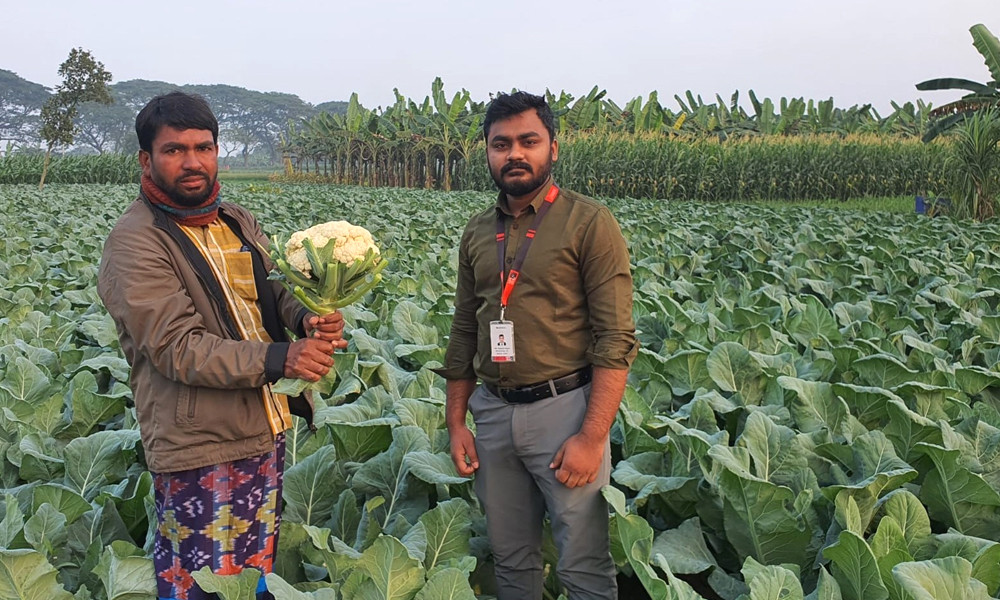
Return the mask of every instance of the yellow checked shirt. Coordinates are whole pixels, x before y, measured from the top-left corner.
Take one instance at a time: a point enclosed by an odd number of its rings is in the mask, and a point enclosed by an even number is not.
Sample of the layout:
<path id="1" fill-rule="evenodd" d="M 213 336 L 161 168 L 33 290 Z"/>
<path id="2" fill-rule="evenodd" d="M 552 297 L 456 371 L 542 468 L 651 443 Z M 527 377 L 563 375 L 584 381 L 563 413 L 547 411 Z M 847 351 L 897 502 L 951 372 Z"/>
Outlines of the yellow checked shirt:
<path id="1" fill-rule="evenodd" d="M 471 218 L 461 238 L 454 317 L 444 367 L 435 371 L 447 379 L 479 379 L 505 387 L 517 387 L 561 376 L 590 365 L 615 369 L 628 369 L 639 350 L 632 314 L 632 282 L 628 252 L 619 225 L 606 207 L 585 196 L 563 189 L 542 221 L 526 257 L 504 317 L 513 323 L 516 363 L 493 363 L 489 339 L 490 322 L 499 319 L 501 284 L 496 237 L 498 215 L 504 220 L 507 243 L 504 269 L 509 269 L 550 187 L 546 185 L 517 219 L 509 213 L 505 194 L 501 193 L 495 205 Z"/>
<path id="2" fill-rule="evenodd" d="M 205 258 L 211 268 L 225 295 L 228 307 L 243 339 L 268 342 L 273 341 L 264 328 L 253 273 L 252 259 L 249 251 L 241 251 L 243 244 L 239 238 L 220 218 L 206 226 L 180 226 Z M 260 389 L 272 432 L 276 435 L 293 426 L 286 396 L 273 393 L 269 384 Z"/>

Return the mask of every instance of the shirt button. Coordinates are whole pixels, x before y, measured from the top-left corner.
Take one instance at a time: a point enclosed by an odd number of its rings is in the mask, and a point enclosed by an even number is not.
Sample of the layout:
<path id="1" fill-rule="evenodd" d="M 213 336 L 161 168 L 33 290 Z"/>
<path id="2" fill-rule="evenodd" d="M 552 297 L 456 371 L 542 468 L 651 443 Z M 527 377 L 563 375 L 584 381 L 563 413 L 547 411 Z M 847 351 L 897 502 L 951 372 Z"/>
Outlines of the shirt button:
<path id="1" fill-rule="evenodd" d="M 509 257 L 505 259 L 507 264 L 512 264 L 513 260 L 513 258 L 512 257 Z"/>
<path id="2" fill-rule="evenodd" d="M 517 223 L 513 223 L 511 228 L 516 230 L 518 228 L 518 224 Z"/>
<path id="3" fill-rule="evenodd" d="M 509 378 L 505 376 L 501 376 L 499 379 L 500 382 L 505 382 L 509 381 Z"/>

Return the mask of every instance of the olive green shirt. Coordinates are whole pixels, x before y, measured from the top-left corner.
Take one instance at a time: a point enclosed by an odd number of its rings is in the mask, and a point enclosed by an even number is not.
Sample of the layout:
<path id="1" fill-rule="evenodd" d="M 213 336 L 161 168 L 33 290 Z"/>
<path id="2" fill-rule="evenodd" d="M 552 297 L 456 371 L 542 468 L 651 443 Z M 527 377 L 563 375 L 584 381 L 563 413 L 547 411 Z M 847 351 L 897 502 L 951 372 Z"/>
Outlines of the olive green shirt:
<path id="1" fill-rule="evenodd" d="M 546 184 L 519 217 L 514 218 L 509 211 L 505 194 L 501 193 L 495 205 L 471 218 L 461 238 L 454 317 L 444 367 L 435 371 L 447 379 L 478 379 L 505 387 L 516 387 L 557 378 L 590 365 L 615 369 L 629 369 L 638 349 L 632 312 L 632 282 L 628 251 L 618 223 L 606 207 L 591 199 L 563 188 L 538 227 L 506 309 L 505 319 L 513 323 L 515 363 L 496 363 L 491 360 L 490 322 L 500 319 L 501 282 L 496 239 L 498 217 L 503 219 L 506 233 L 505 270 L 510 270 L 519 247 L 527 241 L 525 235 L 551 186 Z"/>

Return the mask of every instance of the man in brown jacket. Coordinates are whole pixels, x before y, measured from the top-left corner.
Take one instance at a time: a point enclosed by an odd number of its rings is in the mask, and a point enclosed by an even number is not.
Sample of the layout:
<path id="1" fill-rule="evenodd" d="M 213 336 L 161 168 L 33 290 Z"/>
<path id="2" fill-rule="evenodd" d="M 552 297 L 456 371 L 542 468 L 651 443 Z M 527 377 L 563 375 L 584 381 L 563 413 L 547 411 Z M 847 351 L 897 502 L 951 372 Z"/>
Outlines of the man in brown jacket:
<path id="1" fill-rule="evenodd" d="M 258 246 L 269 244 L 255 218 L 242 207 L 221 201 L 217 179 L 218 122 L 204 99 L 176 92 L 151 99 L 135 119 L 142 175 L 140 195 L 126 210 L 106 240 L 97 289 L 117 328 L 123 352 L 132 368 L 130 379 L 147 463 L 154 476 L 158 525 L 153 554 L 159 598 L 212 598 L 196 585 L 190 573 L 207 566 L 218 574 L 234 574 L 249 566 L 266 573 L 272 571 L 279 522 L 285 430 L 291 426 L 291 411 L 311 419 L 311 406 L 303 399 L 288 399 L 271 391 L 270 384 L 283 376 L 316 382 L 332 367 L 334 348 L 345 347 L 341 314 L 313 315 L 275 281 L 266 280 L 272 264 Z M 297 333 L 299 340 L 288 342 L 286 328 Z M 262 577 L 259 592 L 267 596 Z"/>

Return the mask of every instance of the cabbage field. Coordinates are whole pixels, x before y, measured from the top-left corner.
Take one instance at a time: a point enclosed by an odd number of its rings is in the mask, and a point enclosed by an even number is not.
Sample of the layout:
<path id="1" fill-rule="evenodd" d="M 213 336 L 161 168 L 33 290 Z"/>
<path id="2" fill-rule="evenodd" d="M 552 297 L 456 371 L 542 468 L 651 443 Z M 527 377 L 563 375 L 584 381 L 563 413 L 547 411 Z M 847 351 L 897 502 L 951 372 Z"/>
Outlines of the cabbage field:
<path id="1" fill-rule="evenodd" d="M 635 315 L 642 345 L 613 433 L 613 484 L 606 488 L 622 599 L 985 600 L 1000 594 L 1000 231 L 996 225 L 832 209 L 608 199 L 629 241 L 635 274 Z M 348 309 L 350 348 L 338 357 L 339 388 L 320 402 L 315 434 L 301 423 L 289 433 L 283 521 L 276 571 L 266 581 L 277 599 L 470 599 L 492 595 L 493 583 L 484 523 L 469 481 L 456 475 L 447 454 L 443 381 L 428 369 L 443 360 L 453 295 L 458 237 L 469 214 L 493 201 L 491 194 L 349 187 L 226 184 L 222 193 L 254 210 L 270 233 L 287 233 L 321 221 L 343 218 L 371 229 L 390 260 L 384 283 L 361 304 Z M 138 599 L 153 595 L 151 493 L 116 331 L 95 293 L 95 280 L 103 238 L 135 192 L 134 186 L 74 185 L 10 186 L 0 187 L 0 482 L 0 599 Z M 228 599 L 253 598 L 257 572 L 237 576 L 198 575 L 201 584 Z M 549 569 L 545 597 L 555 600 L 561 594 L 554 570 Z"/>

